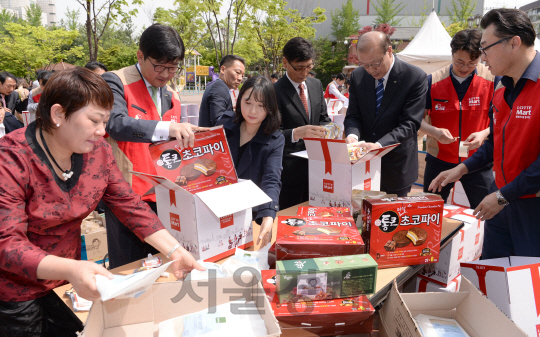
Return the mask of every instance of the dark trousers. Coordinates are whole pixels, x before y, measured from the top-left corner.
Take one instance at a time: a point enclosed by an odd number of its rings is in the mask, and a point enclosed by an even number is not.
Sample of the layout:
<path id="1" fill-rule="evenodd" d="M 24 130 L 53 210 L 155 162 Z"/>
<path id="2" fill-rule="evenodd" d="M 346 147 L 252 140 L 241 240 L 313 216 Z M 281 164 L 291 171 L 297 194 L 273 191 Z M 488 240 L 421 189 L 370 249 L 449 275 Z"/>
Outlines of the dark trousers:
<path id="1" fill-rule="evenodd" d="M 475 209 L 486 196 L 491 193 L 497 191 L 491 189 L 494 182 L 494 178 L 492 168 L 493 164 L 491 164 L 483 168 L 483 169 L 465 174 L 460 180 L 462 184 L 472 209 Z M 456 167 L 459 164 L 448 163 L 426 155 L 426 164 L 424 176 L 424 192 L 429 192 L 428 188 L 432 181 L 442 172 Z M 440 195 L 446 203 L 451 190 L 454 186 L 454 183 L 451 183 L 442 188 L 441 192 L 433 192 Z"/>
<path id="2" fill-rule="evenodd" d="M 64 302 L 58 297 L 53 290 L 49 294 L 34 300 L 19 302 L 4 302 L 0 301 L 0 337 L 77 337 L 76 332 L 82 331 L 84 327 L 82 323 Z"/>
<path id="3" fill-rule="evenodd" d="M 308 167 L 308 160 L 303 158 L 296 157 L 289 154 L 284 154 L 283 163 L 283 170 L 281 176 L 282 187 L 280 193 L 279 201 L 280 211 L 290 207 L 295 206 L 309 200 L 309 183 L 308 178 L 309 174 Z"/>
<path id="4" fill-rule="evenodd" d="M 281 188 L 279 200 L 280 210 L 295 206 L 308 200 L 309 196 L 309 183 L 297 184 L 289 184 L 283 183 Z"/>
<path id="5" fill-rule="evenodd" d="M 482 259 L 489 259 L 512 256 L 523 256 L 540 257 L 540 227 L 538 221 L 538 211 L 540 208 L 540 198 L 528 198 L 526 199 L 519 199 L 512 202 L 493 218 L 485 222 L 485 232 L 482 255 Z"/>
<path id="6" fill-rule="evenodd" d="M 124 226 L 107 205 L 105 211 L 108 245 L 109 269 L 116 268 L 134 261 L 142 259 L 148 256 L 148 254 L 155 254 L 159 253 L 155 248 L 145 242 L 140 240 L 128 227 Z M 147 202 L 151 209 L 157 214 L 156 202 Z"/>
<path id="7" fill-rule="evenodd" d="M 408 187 L 402 189 L 396 190 L 391 189 L 387 187 L 381 182 L 380 191 L 386 192 L 388 194 L 394 194 L 398 196 L 399 197 L 406 197 L 411 190 L 412 186 L 412 185 Z"/>

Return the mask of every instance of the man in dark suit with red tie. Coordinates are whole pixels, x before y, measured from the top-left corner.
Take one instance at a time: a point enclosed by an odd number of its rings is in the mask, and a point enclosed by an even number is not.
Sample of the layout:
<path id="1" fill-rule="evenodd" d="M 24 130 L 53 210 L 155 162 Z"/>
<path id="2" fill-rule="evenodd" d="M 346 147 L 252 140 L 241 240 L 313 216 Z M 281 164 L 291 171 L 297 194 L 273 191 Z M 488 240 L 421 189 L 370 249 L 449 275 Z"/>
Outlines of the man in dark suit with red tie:
<path id="1" fill-rule="evenodd" d="M 303 138 L 324 138 L 325 129 L 321 126 L 331 122 L 327 112 L 326 103 L 323 96 L 323 87 L 320 81 L 307 75 L 314 66 L 315 52 L 310 42 L 303 38 L 297 37 L 287 42 L 283 50 L 283 65 L 286 70 L 286 75 L 282 77 L 274 84 L 279 108 L 282 118 L 281 129 L 285 137 L 285 143 L 283 159 L 283 171 L 281 175 L 282 185 L 280 196 L 280 209 L 284 209 L 298 204 L 308 200 L 309 191 L 308 176 L 308 160 L 296 157 L 290 154 L 305 149 Z"/>
<path id="2" fill-rule="evenodd" d="M 360 37 L 357 44 L 357 52 L 360 65 L 351 75 L 349 92 L 350 96 L 349 105 L 344 123 L 346 139 L 348 143 L 364 140 L 368 150 L 399 143 L 401 144 L 383 157 L 381 163 L 381 191 L 405 197 L 418 177 L 418 159 L 417 132 L 420 127 L 424 112 L 425 98 L 427 91 L 427 75 L 420 69 L 397 59 L 392 53 L 390 38 L 382 32 L 369 32 Z"/>

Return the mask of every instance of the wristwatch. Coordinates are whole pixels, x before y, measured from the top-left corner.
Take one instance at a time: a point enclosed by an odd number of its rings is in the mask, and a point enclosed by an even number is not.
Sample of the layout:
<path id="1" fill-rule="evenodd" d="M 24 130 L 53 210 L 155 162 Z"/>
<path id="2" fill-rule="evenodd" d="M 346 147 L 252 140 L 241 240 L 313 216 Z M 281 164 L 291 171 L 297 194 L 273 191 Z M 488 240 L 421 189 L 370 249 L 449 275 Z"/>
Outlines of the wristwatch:
<path id="1" fill-rule="evenodd" d="M 496 193 L 498 204 L 502 206 L 507 206 L 509 203 L 504 197 L 501 193 L 500 190 L 497 190 Z"/>

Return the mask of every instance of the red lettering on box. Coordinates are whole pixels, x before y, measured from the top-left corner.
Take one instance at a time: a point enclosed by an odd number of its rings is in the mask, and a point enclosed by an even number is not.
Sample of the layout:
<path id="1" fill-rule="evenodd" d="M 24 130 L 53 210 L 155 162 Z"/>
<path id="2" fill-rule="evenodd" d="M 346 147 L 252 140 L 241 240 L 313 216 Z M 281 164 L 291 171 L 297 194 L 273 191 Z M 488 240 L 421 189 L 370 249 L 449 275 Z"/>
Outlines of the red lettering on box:
<path id="1" fill-rule="evenodd" d="M 170 219 L 171 229 L 181 232 L 180 224 L 180 220 L 179 215 L 172 213 L 170 213 Z"/>
<path id="2" fill-rule="evenodd" d="M 334 193 L 334 181 L 332 180 L 323 179 L 323 191 L 326 192 L 330 193 Z"/>
<path id="3" fill-rule="evenodd" d="M 476 246 L 479 242 L 480 238 L 480 233 L 477 233 L 475 239 L 475 244 Z"/>
<path id="4" fill-rule="evenodd" d="M 220 228 L 222 229 L 233 225 L 234 223 L 234 219 L 232 214 L 220 218 Z"/>
<path id="5" fill-rule="evenodd" d="M 461 247 L 458 252 L 458 260 L 461 260 L 463 256 L 464 247 Z"/>
<path id="6" fill-rule="evenodd" d="M 538 324 L 537 326 L 536 324 L 537 337 L 540 337 L 540 324 Z"/>
<path id="7" fill-rule="evenodd" d="M 371 178 L 369 178 L 364 180 L 364 190 L 366 191 L 370 191 L 371 189 Z"/>

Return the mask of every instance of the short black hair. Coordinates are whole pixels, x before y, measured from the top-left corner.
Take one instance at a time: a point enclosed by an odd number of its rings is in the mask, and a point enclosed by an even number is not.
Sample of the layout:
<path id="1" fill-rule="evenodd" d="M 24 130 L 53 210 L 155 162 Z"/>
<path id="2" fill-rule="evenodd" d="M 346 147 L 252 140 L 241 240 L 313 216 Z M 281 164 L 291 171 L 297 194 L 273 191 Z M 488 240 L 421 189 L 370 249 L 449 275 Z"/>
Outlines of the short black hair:
<path id="1" fill-rule="evenodd" d="M 41 85 L 46 85 L 46 84 L 53 73 L 50 71 L 44 71 L 41 77 Z"/>
<path id="2" fill-rule="evenodd" d="M 315 58 L 315 52 L 311 43 L 307 40 L 301 37 L 296 37 L 289 40 L 285 45 L 283 49 L 283 56 L 290 62 L 303 62 L 311 59 L 314 60 Z"/>
<path id="3" fill-rule="evenodd" d="M 46 71 L 47 70 L 41 69 L 37 69 L 35 73 L 36 73 L 36 80 L 39 81 L 41 79 L 42 73 Z"/>
<path id="4" fill-rule="evenodd" d="M 271 75 L 270 78 L 277 79 L 275 80 L 279 79 L 278 75 L 279 74 L 275 73 Z"/>
<path id="5" fill-rule="evenodd" d="M 521 10 L 515 9 L 500 8 L 491 10 L 484 15 L 481 21 L 480 26 L 484 29 L 493 24 L 495 28 L 495 36 L 501 38 L 519 36 L 523 44 L 528 47 L 534 46 L 536 35 L 535 30 L 527 14 Z"/>
<path id="6" fill-rule="evenodd" d="M 229 54 L 231 55 L 227 55 L 223 56 L 220 62 L 219 67 L 220 68 L 223 66 L 228 67 L 232 65 L 235 61 L 239 61 L 240 62 L 245 66 L 246 64 L 245 60 L 241 57 L 236 55 Z"/>
<path id="7" fill-rule="evenodd" d="M 314 77 L 316 77 L 316 73 L 314 71 L 310 71 L 308 74 Z"/>
<path id="8" fill-rule="evenodd" d="M 337 78 L 337 74 L 332 74 L 331 77 L 332 79 L 336 79 Z"/>
<path id="9" fill-rule="evenodd" d="M 345 80 L 346 78 L 346 76 L 342 73 L 340 73 L 336 75 L 336 79 L 339 80 Z"/>
<path id="10" fill-rule="evenodd" d="M 156 23 L 149 27 L 142 33 L 139 44 L 139 49 L 143 54 L 145 59 L 150 57 L 161 63 L 172 63 L 184 60 L 185 50 L 183 41 L 176 30 L 174 28 Z"/>
<path id="11" fill-rule="evenodd" d="M 92 62 L 88 62 L 84 67 L 88 69 L 93 71 L 98 68 L 100 68 L 102 69 L 106 72 L 108 72 L 108 70 L 107 66 L 100 62 L 96 61 L 90 61 Z"/>
<path id="12" fill-rule="evenodd" d="M 241 111 L 241 103 L 245 92 L 249 89 L 253 89 L 248 98 L 253 97 L 258 102 L 262 102 L 267 115 L 261 125 L 264 129 L 264 134 L 271 134 L 277 130 L 278 130 L 281 124 L 281 117 L 278 106 L 276 94 L 272 82 L 266 77 L 260 75 L 249 78 L 243 85 L 238 95 L 234 122 L 239 123 L 243 122 L 244 118 Z"/>
<path id="13" fill-rule="evenodd" d="M 452 39 L 450 44 L 452 53 L 453 54 L 461 50 L 468 52 L 471 60 L 477 60 L 481 56 L 480 45 L 482 34 L 480 30 L 476 29 L 465 29 L 455 34 Z"/>
<path id="14" fill-rule="evenodd" d="M 12 79 L 16 82 L 17 80 L 17 78 L 12 74 L 6 71 L 2 71 L 4 72 L 0 72 L 0 83 L 3 84 L 4 84 L 7 78 L 11 78 Z"/>

